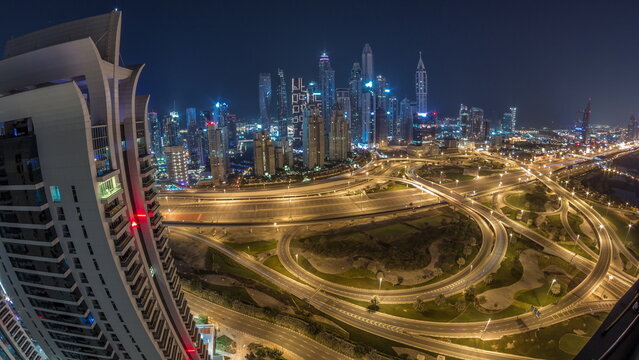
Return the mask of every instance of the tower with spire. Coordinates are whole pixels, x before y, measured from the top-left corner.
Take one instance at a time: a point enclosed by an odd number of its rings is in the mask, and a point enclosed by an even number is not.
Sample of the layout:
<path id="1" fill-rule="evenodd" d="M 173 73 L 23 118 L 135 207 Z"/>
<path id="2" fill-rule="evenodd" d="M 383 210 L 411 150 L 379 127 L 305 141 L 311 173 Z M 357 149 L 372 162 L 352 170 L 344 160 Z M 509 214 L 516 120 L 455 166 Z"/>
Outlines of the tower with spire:
<path id="1" fill-rule="evenodd" d="M 415 86 L 417 106 L 417 113 L 422 114 L 427 113 L 427 75 L 425 67 L 422 58 L 422 54 L 420 50 L 419 55 L 419 59 L 415 75 Z"/>
<path id="2" fill-rule="evenodd" d="M 373 81 L 375 77 L 373 65 L 373 53 L 370 46 L 367 42 L 363 48 L 362 55 L 362 63 L 361 61 L 362 69 L 362 74 L 363 82 L 366 83 Z"/>
<path id="3" fill-rule="evenodd" d="M 329 135 L 330 123 L 331 115 L 333 106 L 336 100 L 335 76 L 335 72 L 331 67 L 329 56 L 324 50 L 319 60 L 319 83 L 321 95 L 321 114 L 324 120 L 325 144 L 329 143 L 328 139 Z M 326 151 L 328 156 L 328 147 L 326 147 Z"/>

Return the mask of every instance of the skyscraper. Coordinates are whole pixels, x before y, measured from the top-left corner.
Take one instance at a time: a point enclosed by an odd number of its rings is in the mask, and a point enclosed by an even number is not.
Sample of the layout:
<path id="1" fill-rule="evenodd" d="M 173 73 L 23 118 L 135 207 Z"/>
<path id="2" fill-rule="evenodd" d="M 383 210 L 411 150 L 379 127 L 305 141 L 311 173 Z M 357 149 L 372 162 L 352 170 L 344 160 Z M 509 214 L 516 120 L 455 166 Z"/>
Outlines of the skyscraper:
<path id="1" fill-rule="evenodd" d="M 427 113 L 427 75 L 426 70 L 424 64 L 422 60 L 422 55 L 420 50 L 419 55 L 419 59 L 415 75 L 415 86 L 417 106 L 417 112 L 421 114 Z"/>
<path id="2" fill-rule="evenodd" d="M 7 360 L 41 360 L 45 359 L 39 353 L 36 347 L 22 326 L 20 319 L 15 313 L 13 309 L 12 302 L 7 296 L 0 291 L 0 339 L 3 339 L 0 343 L 0 359 Z"/>
<path id="3" fill-rule="evenodd" d="M 288 95 L 284 73 L 282 69 L 278 69 L 278 81 L 276 93 L 277 99 L 277 138 L 282 139 L 287 139 L 287 133 L 286 129 L 288 122 L 290 114 L 290 108 L 288 105 Z"/>
<path id="4" fill-rule="evenodd" d="M 330 60 L 326 52 L 323 52 L 319 61 L 319 83 L 322 101 L 322 116 L 326 119 L 330 119 L 330 115 L 336 98 L 335 77 L 335 72 L 331 67 Z M 324 125 L 328 125 L 327 120 Z"/>
<path id="5" fill-rule="evenodd" d="M 209 158 L 212 180 L 218 184 L 226 182 L 229 170 L 228 145 L 227 127 L 223 127 L 214 122 L 209 122 L 207 125 L 207 132 L 209 147 Z"/>
<path id="6" fill-rule="evenodd" d="M 374 70 L 373 65 L 373 53 L 370 46 L 367 42 L 363 48 L 362 55 L 362 63 L 361 61 L 362 69 L 362 79 L 364 83 L 366 83 L 374 80 L 375 78 Z"/>
<path id="7" fill-rule="evenodd" d="M 270 125 L 270 116 L 272 96 L 271 77 L 271 73 L 260 73 L 259 76 L 258 87 L 259 99 L 260 121 L 261 124 L 264 129 L 268 129 Z"/>
<path id="8" fill-rule="evenodd" d="M 511 133 L 515 131 L 516 127 L 516 116 L 517 108 L 515 107 L 510 107 L 507 112 L 503 114 L 501 126 L 501 130 L 506 133 Z"/>
<path id="9" fill-rule="evenodd" d="M 289 140 L 293 145 L 294 148 L 300 148 L 302 145 L 302 136 L 303 120 L 304 120 L 309 99 L 309 95 L 302 78 L 291 78 L 291 120 L 287 130 Z"/>
<path id="10" fill-rule="evenodd" d="M 325 151 L 323 121 L 319 109 L 315 108 L 311 109 L 307 109 L 303 122 L 303 161 L 305 167 L 312 170 L 318 167 L 320 168 L 324 166 Z"/>
<path id="11" fill-rule="evenodd" d="M 459 120 L 461 131 L 461 137 L 465 139 L 471 139 L 473 135 L 473 128 L 470 116 L 469 109 L 467 105 L 461 104 L 459 112 Z"/>
<path id="12" fill-rule="evenodd" d="M 71 22 L 8 40 L 5 49 L 5 59 L 0 62 L 0 93 L 9 94 L 0 98 L 0 154 L 5 178 L 1 189 L 6 195 L 2 204 L 10 208 L 14 222 L 0 225 L 2 271 L 0 278 L 9 296 L 17 302 L 16 310 L 31 334 L 50 359 L 208 359 L 206 347 L 197 332 L 179 283 L 159 208 L 154 182 L 147 122 L 148 95 L 136 95 L 136 87 L 143 65 L 124 67 L 119 64 L 121 12 L 114 12 Z"/>
<path id="13" fill-rule="evenodd" d="M 387 115 L 386 110 L 381 107 L 378 107 L 375 112 L 375 126 L 374 139 L 374 143 L 380 146 L 384 144 L 387 145 L 388 143 L 388 132 Z"/>
<path id="14" fill-rule="evenodd" d="M 275 175 L 276 169 L 275 151 L 274 144 L 267 130 L 261 130 L 254 135 L 253 147 L 254 153 L 254 173 L 258 176 L 264 176 Z"/>
<path id="15" fill-rule="evenodd" d="M 344 117 L 347 121 L 350 128 L 350 120 L 352 115 L 350 90 L 347 88 L 337 88 L 336 91 L 336 104 L 340 105 L 343 111 Z"/>
<path id="16" fill-rule="evenodd" d="M 366 82 L 361 90 L 361 120 L 362 118 L 361 127 L 362 130 L 361 135 L 361 142 L 367 144 L 371 144 L 375 143 L 375 130 L 376 121 L 375 116 L 377 107 L 376 104 L 376 98 L 373 86 L 373 81 Z"/>
<path id="17" fill-rule="evenodd" d="M 330 121 L 329 140 L 329 159 L 332 161 L 342 161 L 347 159 L 350 151 L 350 141 L 349 136 L 348 121 L 345 117 L 343 108 L 341 104 L 338 103 L 334 105 Z"/>
<path id="18" fill-rule="evenodd" d="M 197 119 L 197 112 L 196 108 L 191 107 L 186 109 L 186 128 L 189 129 L 196 125 Z"/>
<path id="19" fill-rule="evenodd" d="M 630 116 L 630 121 L 628 131 L 628 136 L 629 140 L 636 140 L 638 139 L 639 131 L 637 121 L 634 115 L 634 114 Z"/>
<path id="20" fill-rule="evenodd" d="M 470 112 L 470 119 L 472 130 L 471 138 L 474 140 L 481 140 L 483 136 L 484 130 L 484 110 L 480 108 L 476 107 L 471 107 Z"/>
<path id="21" fill-rule="evenodd" d="M 590 138 L 591 128 L 590 124 L 591 106 L 591 99 L 589 99 L 585 108 L 581 113 L 582 116 L 578 125 L 576 128 L 580 135 L 580 140 L 582 144 L 586 145 L 590 143 Z"/>
<path id="22" fill-rule="evenodd" d="M 357 62 L 353 64 L 349 84 L 349 91 L 351 112 L 350 121 L 350 132 L 352 141 L 356 143 L 361 142 L 362 134 L 361 102 L 361 96 L 363 83 L 362 82 L 362 76 L 360 64 Z"/>
<path id="23" fill-rule="evenodd" d="M 406 143 L 410 143 L 412 136 L 413 110 L 411 105 L 411 101 L 407 98 L 404 98 L 399 105 L 399 114 L 400 132 L 399 137 L 405 141 Z"/>
<path id="24" fill-rule="evenodd" d="M 187 165 L 189 157 L 188 151 L 182 146 L 177 146 L 168 146 L 164 148 L 164 152 L 166 160 L 167 172 L 169 180 L 181 186 L 188 186 L 188 167 Z"/>

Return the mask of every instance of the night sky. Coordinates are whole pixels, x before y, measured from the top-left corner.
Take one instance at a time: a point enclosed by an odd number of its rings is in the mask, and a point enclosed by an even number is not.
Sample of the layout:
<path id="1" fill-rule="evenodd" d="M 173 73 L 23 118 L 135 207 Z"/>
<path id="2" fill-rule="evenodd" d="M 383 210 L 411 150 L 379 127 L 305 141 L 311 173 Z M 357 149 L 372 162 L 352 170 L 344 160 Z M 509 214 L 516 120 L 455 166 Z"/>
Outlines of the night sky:
<path id="1" fill-rule="evenodd" d="M 319 54 L 326 48 L 336 73 L 336 87 L 346 87 L 352 62 L 360 60 L 362 47 L 367 41 L 373 49 L 375 72 L 386 76 L 396 96 L 414 98 L 414 72 L 421 49 L 429 76 L 429 108 L 454 117 L 461 102 L 484 108 L 489 119 L 498 120 L 507 106 L 518 105 L 520 125 L 567 127 L 574 123 L 576 112 L 591 96 L 593 104 L 592 118 L 595 123 L 626 124 L 631 113 L 639 114 L 639 1 L 483 1 L 414 1 L 410 0 L 364 1 L 301 0 L 291 1 L 124 1 L 56 1 L 4 0 L 0 14 L 0 48 L 8 38 L 67 21 L 111 11 L 116 6 L 123 10 L 122 57 L 125 65 L 146 63 L 139 90 L 152 95 L 151 107 L 158 112 L 170 111 L 174 102 L 180 111 L 189 106 L 203 108 L 220 98 L 230 103 L 232 111 L 248 119 L 257 115 L 257 80 L 259 72 L 276 73 L 277 66 L 283 68 L 287 77 L 296 76 L 317 80 Z"/>

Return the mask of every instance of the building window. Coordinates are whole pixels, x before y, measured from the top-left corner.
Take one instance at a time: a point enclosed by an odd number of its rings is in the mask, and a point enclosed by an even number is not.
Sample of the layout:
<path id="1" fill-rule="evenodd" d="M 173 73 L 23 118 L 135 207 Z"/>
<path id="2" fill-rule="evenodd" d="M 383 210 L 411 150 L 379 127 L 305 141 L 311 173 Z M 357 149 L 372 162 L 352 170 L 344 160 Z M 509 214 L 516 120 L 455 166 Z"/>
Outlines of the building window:
<path id="1" fill-rule="evenodd" d="M 72 191 L 74 202 L 76 202 L 77 204 L 78 200 L 77 194 L 75 186 L 70 187 L 72 188 Z"/>
<path id="2" fill-rule="evenodd" d="M 58 186 L 50 186 L 50 191 L 52 199 L 55 202 L 60 202 L 62 201 L 61 196 L 61 194 Z"/>
<path id="3" fill-rule="evenodd" d="M 69 251 L 69 253 L 74 254 L 76 254 L 76 249 L 73 243 L 69 241 L 67 244 Z"/>
<path id="4" fill-rule="evenodd" d="M 73 258 L 74 265 L 76 269 L 82 269 L 82 266 L 79 258 Z"/>
<path id="5" fill-rule="evenodd" d="M 76 207 L 76 211 L 78 218 L 79 221 L 82 221 L 83 219 L 82 214 L 79 207 Z"/>
<path id="6" fill-rule="evenodd" d="M 90 243 L 87 243 L 87 245 L 90 255 L 94 255 L 94 253 L 92 247 Z"/>
<path id="7" fill-rule="evenodd" d="M 65 219 L 64 211 L 62 207 L 57 207 L 57 212 L 58 220 L 62 221 L 66 220 Z"/>
<path id="8" fill-rule="evenodd" d="M 83 235 L 85 239 L 88 238 L 88 233 L 87 235 L 86 227 L 83 225 L 81 225 L 81 230 L 82 228 Z"/>
<path id="9" fill-rule="evenodd" d="M 62 225 L 62 227 L 63 237 L 70 238 L 71 236 L 69 229 L 69 227 L 65 224 L 66 225 Z"/>

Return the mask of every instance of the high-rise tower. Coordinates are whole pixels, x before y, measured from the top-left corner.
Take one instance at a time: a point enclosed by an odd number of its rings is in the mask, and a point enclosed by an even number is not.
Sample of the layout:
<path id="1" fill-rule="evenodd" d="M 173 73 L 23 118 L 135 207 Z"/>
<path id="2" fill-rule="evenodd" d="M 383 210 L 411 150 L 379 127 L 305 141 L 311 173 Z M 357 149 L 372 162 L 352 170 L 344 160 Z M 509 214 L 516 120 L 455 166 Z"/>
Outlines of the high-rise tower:
<path id="1" fill-rule="evenodd" d="M 580 122 L 577 127 L 577 130 L 580 134 L 580 139 L 582 144 L 586 145 L 590 143 L 591 125 L 590 126 L 591 104 L 591 100 L 589 97 L 587 104 L 585 108 L 581 113 L 581 117 Z"/>
<path id="2" fill-rule="evenodd" d="M 352 141 L 358 144 L 361 140 L 362 134 L 361 99 L 362 87 L 362 74 L 360 64 L 356 62 L 353 65 L 349 82 L 350 100 L 351 113 L 350 120 L 350 132 Z"/>
<path id="3" fill-rule="evenodd" d="M 283 69 L 278 69 L 278 76 L 277 91 L 276 95 L 277 101 L 277 133 L 277 137 L 281 139 L 286 139 L 287 135 L 286 129 L 287 127 L 290 115 L 290 109 L 288 105 L 288 95 L 284 73 Z"/>
<path id="4" fill-rule="evenodd" d="M 271 77 L 271 73 L 260 73 L 258 83 L 259 106 L 260 116 L 260 123 L 264 129 L 268 129 L 270 125 L 270 116 L 272 96 Z"/>
<path id="5" fill-rule="evenodd" d="M 342 161 L 347 159 L 350 148 L 350 143 L 348 127 L 348 121 L 345 117 L 343 108 L 341 104 L 337 103 L 333 107 L 332 115 L 330 120 L 329 139 L 329 159 L 333 161 Z"/>
<path id="6" fill-rule="evenodd" d="M 325 150 L 323 122 L 319 109 L 313 108 L 306 110 L 303 125 L 303 158 L 305 167 L 312 170 L 318 167 L 320 168 L 324 166 Z"/>
<path id="7" fill-rule="evenodd" d="M 322 115 L 326 120 L 326 118 L 330 119 L 331 110 L 335 102 L 336 95 L 335 80 L 335 72 L 331 67 L 330 60 L 326 52 L 323 52 L 319 61 L 319 81 L 322 103 Z M 325 120 L 325 125 L 329 124 Z"/>
<path id="8" fill-rule="evenodd" d="M 366 83 L 373 81 L 375 77 L 373 65 L 373 53 L 371 47 L 367 42 L 364 47 L 362 53 L 362 60 L 361 64 L 362 68 L 362 74 L 363 82 Z"/>
<path id="9" fill-rule="evenodd" d="M 0 279 L 10 297 L 16 302 L 16 310 L 28 330 L 50 359 L 139 359 L 143 360 L 208 359 L 207 351 L 200 338 L 182 292 L 168 243 L 167 229 L 162 223 L 151 161 L 147 115 L 148 95 L 136 95 L 138 81 L 143 65 L 120 66 L 121 12 L 115 12 L 70 22 L 9 40 L 5 47 L 5 58 L 0 63 L 0 100 L 0 162 L 4 176 L 0 188 L 3 194 L 3 219 L 0 223 L 0 260 L 2 267 Z"/>
<path id="10" fill-rule="evenodd" d="M 417 113 L 422 114 L 427 113 L 427 75 L 426 70 L 424 64 L 422 60 L 422 55 L 420 50 L 419 55 L 419 59 L 415 75 L 415 86 L 417 106 Z"/>
<path id="11" fill-rule="evenodd" d="M 258 176 L 274 176 L 276 171 L 275 150 L 274 144 L 267 130 L 261 130 L 254 135 L 253 145 L 254 155 L 254 173 Z"/>

